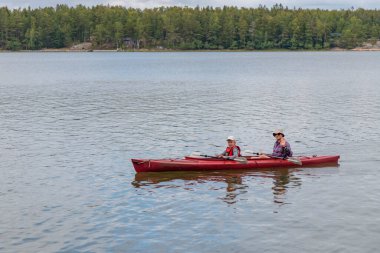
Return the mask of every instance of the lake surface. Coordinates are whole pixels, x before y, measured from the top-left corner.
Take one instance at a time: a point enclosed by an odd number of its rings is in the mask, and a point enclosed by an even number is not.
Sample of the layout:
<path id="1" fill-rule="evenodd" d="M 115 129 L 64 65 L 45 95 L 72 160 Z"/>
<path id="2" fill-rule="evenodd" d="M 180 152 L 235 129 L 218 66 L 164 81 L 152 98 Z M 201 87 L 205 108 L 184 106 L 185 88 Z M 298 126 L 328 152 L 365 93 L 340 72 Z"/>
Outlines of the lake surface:
<path id="1" fill-rule="evenodd" d="M 376 252 L 380 246 L 380 138 L 380 52 L 267 52 L 259 53 L 180 52 L 172 53 L 0 53 L 0 252 L 272 252 Z M 270 151 L 273 144 L 272 130 L 283 127 L 295 154 L 341 154 L 340 166 L 319 168 L 258 170 L 227 172 L 196 172 L 135 174 L 130 158 L 181 157 L 195 151 L 211 154 L 222 152 L 228 135 L 236 135 L 243 150 Z"/>

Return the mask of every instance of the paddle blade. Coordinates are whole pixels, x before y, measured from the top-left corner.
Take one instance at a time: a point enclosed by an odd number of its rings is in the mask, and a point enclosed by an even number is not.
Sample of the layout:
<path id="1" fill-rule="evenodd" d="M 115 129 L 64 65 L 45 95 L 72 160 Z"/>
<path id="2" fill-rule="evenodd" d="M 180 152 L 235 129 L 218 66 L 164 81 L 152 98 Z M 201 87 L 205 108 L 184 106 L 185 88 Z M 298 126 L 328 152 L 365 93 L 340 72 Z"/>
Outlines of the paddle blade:
<path id="1" fill-rule="evenodd" d="M 190 155 L 190 157 L 202 157 L 202 153 L 200 152 L 192 152 Z"/>
<path id="2" fill-rule="evenodd" d="M 234 158 L 233 160 L 243 164 L 247 164 L 248 162 L 246 158 L 244 157 L 236 157 L 238 158 Z"/>
<path id="3" fill-rule="evenodd" d="M 260 155 L 258 154 L 260 153 L 249 150 L 245 150 L 241 153 L 244 153 L 252 155 Z"/>
<path id="4" fill-rule="evenodd" d="M 299 159 L 291 157 L 287 158 L 288 161 L 298 165 L 302 165 L 302 161 Z"/>

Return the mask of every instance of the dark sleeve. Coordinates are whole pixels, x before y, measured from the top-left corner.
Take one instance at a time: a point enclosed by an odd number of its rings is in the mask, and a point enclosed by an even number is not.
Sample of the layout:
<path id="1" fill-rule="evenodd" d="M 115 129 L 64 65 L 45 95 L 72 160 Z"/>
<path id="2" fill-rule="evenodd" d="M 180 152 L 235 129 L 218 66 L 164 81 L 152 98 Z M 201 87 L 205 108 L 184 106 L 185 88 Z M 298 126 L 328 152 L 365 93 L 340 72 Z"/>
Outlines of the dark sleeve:
<path id="1" fill-rule="evenodd" d="M 287 142 L 286 141 L 287 155 L 287 156 L 292 157 L 293 156 L 293 152 L 292 152 L 290 144 Z"/>

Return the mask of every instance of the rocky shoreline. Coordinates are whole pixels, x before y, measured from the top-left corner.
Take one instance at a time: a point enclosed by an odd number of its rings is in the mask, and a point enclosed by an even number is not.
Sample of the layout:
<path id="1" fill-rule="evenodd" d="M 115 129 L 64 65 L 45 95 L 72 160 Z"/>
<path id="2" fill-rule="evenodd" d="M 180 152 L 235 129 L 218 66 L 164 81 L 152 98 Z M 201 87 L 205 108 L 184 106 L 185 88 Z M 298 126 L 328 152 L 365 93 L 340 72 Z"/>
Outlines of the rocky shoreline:
<path id="1" fill-rule="evenodd" d="M 351 50 L 354 51 L 380 51 L 380 41 L 375 41 L 377 42 L 373 44 L 368 42 L 366 43 L 362 43 L 364 44 L 360 47 L 357 47 Z"/>
<path id="2" fill-rule="evenodd" d="M 87 42 L 74 45 L 68 48 L 62 48 L 56 49 L 52 48 L 48 48 L 37 50 L 19 50 L 22 52 L 184 52 L 188 51 L 197 52 L 249 52 L 253 51 L 258 52 L 271 52 L 302 51 L 332 51 L 336 52 L 345 51 L 380 51 L 380 40 L 374 43 L 366 42 L 362 46 L 351 49 L 347 49 L 338 47 L 334 47 L 329 49 L 315 50 L 293 50 L 279 49 L 257 50 L 248 50 L 244 49 L 238 50 L 231 50 L 227 49 L 223 50 L 190 50 L 170 49 L 162 48 L 162 47 L 147 49 L 146 48 L 140 49 L 109 49 L 111 48 L 103 49 L 99 48 L 99 49 L 94 48 L 92 42 Z M 6 50 L 0 50 L 0 52 L 10 52 Z"/>

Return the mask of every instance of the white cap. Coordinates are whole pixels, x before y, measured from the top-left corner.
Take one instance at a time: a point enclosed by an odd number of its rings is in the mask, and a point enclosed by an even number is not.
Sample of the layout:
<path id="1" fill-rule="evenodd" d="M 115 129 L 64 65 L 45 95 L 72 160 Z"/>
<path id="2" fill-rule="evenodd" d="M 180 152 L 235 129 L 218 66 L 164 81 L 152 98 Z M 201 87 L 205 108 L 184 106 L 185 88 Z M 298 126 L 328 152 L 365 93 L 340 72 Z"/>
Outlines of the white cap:
<path id="1" fill-rule="evenodd" d="M 236 141 L 235 137 L 234 136 L 230 136 L 227 138 L 227 142 L 229 140 Z"/>
<path id="2" fill-rule="evenodd" d="M 285 136 L 284 133 L 283 129 L 277 129 L 272 133 L 275 134 L 283 134 L 281 135 Z"/>

